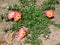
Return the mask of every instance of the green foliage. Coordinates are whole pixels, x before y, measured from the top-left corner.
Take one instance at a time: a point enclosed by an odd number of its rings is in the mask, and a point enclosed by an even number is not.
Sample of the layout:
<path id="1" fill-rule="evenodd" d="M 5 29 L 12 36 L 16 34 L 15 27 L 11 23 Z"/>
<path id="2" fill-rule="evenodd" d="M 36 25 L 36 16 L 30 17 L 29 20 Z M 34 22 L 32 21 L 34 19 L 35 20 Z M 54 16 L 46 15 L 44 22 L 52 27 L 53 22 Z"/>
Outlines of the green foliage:
<path id="1" fill-rule="evenodd" d="M 35 2 L 36 4 L 36 0 L 20 0 L 21 7 L 17 7 L 17 5 L 13 5 L 15 6 L 9 8 L 9 9 L 16 10 L 22 12 L 22 19 L 16 22 L 15 21 L 11 28 L 12 30 L 19 31 L 17 30 L 23 26 L 28 28 L 27 32 L 27 36 L 25 42 L 30 43 L 32 44 L 30 45 L 42 45 L 42 42 L 39 38 L 41 34 L 44 34 L 44 38 L 45 37 L 49 38 L 47 36 L 49 35 L 51 31 L 50 31 L 48 27 L 50 23 L 51 24 L 54 24 L 53 20 L 52 22 L 50 18 L 49 20 L 45 15 L 44 11 L 42 10 L 50 9 L 54 9 L 55 7 L 54 8 L 55 4 L 55 0 L 54 1 L 52 0 L 49 1 L 47 0 L 43 3 L 42 8 L 40 7 L 37 8 L 35 5 L 36 5 Z"/>
<path id="2" fill-rule="evenodd" d="M 20 4 L 23 4 L 23 6 L 35 5 L 36 0 L 20 0 Z"/>
<path id="3" fill-rule="evenodd" d="M 58 0 L 45 0 L 45 2 L 43 4 L 42 9 L 44 10 L 51 9 L 55 10 L 55 4 L 59 4 Z"/>

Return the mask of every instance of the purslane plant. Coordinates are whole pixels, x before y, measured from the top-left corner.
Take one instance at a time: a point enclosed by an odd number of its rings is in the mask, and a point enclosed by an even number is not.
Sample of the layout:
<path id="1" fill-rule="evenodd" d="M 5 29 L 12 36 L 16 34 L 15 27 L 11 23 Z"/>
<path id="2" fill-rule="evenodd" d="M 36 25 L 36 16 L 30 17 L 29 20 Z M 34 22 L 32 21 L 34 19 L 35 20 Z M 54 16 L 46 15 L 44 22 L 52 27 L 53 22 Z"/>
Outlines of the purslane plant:
<path id="1" fill-rule="evenodd" d="M 18 7 L 17 5 L 13 5 L 14 6 L 9 8 L 10 10 L 16 10 L 16 11 L 19 11 L 22 12 L 22 19 L 16 22 L 15 21 L 11 28 L 12 30 L 18 31 L 18 29 L 23 26 L 29 29 L 27 30 L 27 36 L 26 36 L 26 39 L 25 42 L 30 43 L 31 45 L 42 45 L 42 42 L 41 39 L 39 39 L 39 38 L 41 34 L 44 34 L 44 37 L 48 37 L 51 32 L 48 27 L 50 24 L 57 25 L 58 26 L 57 24 L 54 23 L 53 21 L 51 21 L 51 19 L 49 19 L 46 17 L 44 11 L 48 9 L 55 9 L 55 2 L 56 2 L 56 0 L 53 1 L 53 0 L 50 0 L 50 1 L 46 0 L 45 1 L 41 7 L 39 7 L 37 9 L 36 4 L 35 4 L 37 0 L 20 0 L 20 5 L 21 7 Z M 58 3 L 58 2 L 57 2 Z M 59 26 L 60 26 L 60 25 Z"/>

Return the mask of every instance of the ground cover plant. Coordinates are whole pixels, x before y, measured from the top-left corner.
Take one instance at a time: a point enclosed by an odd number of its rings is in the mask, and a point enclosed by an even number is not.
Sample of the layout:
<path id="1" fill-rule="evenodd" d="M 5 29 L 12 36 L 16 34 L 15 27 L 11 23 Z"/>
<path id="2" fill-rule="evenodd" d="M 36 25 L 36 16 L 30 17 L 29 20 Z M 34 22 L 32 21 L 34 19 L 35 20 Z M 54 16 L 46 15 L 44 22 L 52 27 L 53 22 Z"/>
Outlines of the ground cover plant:
<path id="1" fill-rule="evenodd" d="M 51 33 L 51 32 L 48 27 L 50 27 L 48 26 L 52 24 L 58 27 L 60 27 L 60 25 L 59 24 L 55 24 L 52 20 L 51 22 L 51 19 L 50 19 L 45 16 L 45 12 L 44 11 L 49 9 L 53 9 L 54 10 L 55 9 L 55 5 L 56 3 L 59 4 L 58 0 L 45 0 L 41 6 L 40 7 L 36 7 L 36 1 L 38 0 L 20 0 L 20 6 L 16 6 L 18 5 L 16 4 L 11 7 L 9 7 L 9 10 L 15 10 L 21 12 L 22 12 L 22 19 L 16 22 L 15 21 L 11 27 L 12 30 L 17 31 L 19 31 L 17 30 L 23 26 L 27 28 L 28 28 L 27 33 L 26 40 L 25 38 L 25 43 L 30 43 L 32 45 L 42 45 L 42 42 L 40 38 L 39 40 L 39 38 L 42 33 L 44 37 L 48 38 L 50 33 Z"/>

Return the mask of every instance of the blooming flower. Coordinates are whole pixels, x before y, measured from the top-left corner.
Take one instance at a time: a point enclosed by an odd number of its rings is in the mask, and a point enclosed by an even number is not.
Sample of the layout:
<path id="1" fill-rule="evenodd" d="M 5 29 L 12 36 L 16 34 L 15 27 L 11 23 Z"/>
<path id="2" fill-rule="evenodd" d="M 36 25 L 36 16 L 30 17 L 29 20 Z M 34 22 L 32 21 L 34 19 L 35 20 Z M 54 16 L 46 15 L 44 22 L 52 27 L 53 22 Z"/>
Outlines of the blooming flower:
<path id="1" fill-rule="evenodd" d="M 26 35 L 26 30 L 23 26 L 23 28 L 20 28 L 18 32 L 18 37 L 20 40 L 24 38 Z"/>
<path id="2" fill-rule="evenodd" d="M 15 11 L 14 20 L 15 21 L 19 21 L 17 20 L 21 19 L 22 13 L 20 12 Z"/>
<path id="3" fill-rule="evenodd" d="M 52 10 L 46 10 L 45 12 L 47 17 L 50 18 L 54 17 L 54 11 Z"/>

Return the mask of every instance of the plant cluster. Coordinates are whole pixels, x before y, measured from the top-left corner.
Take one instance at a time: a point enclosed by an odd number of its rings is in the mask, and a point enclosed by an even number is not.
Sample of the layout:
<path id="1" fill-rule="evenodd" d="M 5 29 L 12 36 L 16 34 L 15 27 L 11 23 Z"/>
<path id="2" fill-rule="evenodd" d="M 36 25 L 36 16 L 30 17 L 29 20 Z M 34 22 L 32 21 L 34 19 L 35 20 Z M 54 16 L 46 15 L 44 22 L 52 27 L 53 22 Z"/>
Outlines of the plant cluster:
<path id="1" fill-rule="evenodd" d="M 48 19 L 45 15 L 44 11 L 48 9 L 55 9 L 55 4 L 60 2 L 56 1 L 58 0 L 45 0 L 41 6 L 37 8 L 36 5 L 36 1 L 38 0 L 20 0 L 20 7 L 19 7 L 15 4 L 16 5 L 12 5 L 14 6 L 9 8 L 11 10 L 15 10 L 21 12 L 22 12 L 22 19 L 16 22 L 14 22 L 14 23 L 11 27 L 12 30 L 19 31 L 17 30 L 23 26 L 27 28 L 28 28 L 27 33 L 26 39 L 25 42 L 30 43 L 32 45 L 42 45 L 42 42 L 40 38 L 39 40 L 40 35 L 43 34 L 44 34 L 44 37 L 48 37 L 48 36 L 51 32 L 48 27 L 50 24 L 58 25 L 56 24 L 52 21 L 50 20 L 52 19 Z M 60 26 L 60 25 L 59 24 L 59 26 Z"/>

